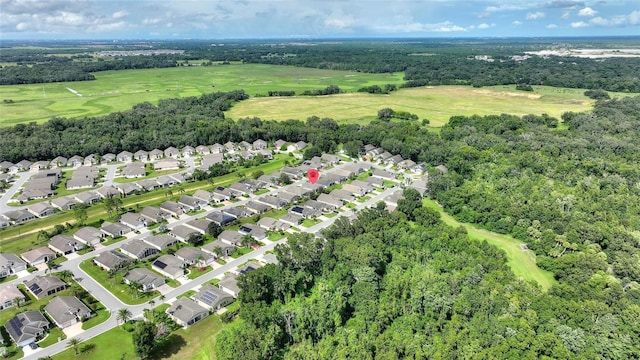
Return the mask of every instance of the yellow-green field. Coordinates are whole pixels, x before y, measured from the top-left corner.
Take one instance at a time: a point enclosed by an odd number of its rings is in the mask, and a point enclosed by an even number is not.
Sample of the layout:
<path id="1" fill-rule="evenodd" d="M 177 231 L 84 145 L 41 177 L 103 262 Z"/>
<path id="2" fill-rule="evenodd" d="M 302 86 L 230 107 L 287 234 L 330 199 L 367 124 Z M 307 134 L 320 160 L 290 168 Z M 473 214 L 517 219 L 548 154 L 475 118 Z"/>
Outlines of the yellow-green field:
<path id="1" fill-rule="evenodd" d="M 94 73 L 96 80 L 90 81 L 0 86 L 0 126 L 7 126 L 34 121 L 43 122 L 55 116 L 70 117 L 79 117 L 103 115 L 116 111 L 126 110 L 138 103 L 146 101 L 156 104 L 159 99 L 192 96 L 198 96 L 205 93 L 243 89 L 251 96 L 258 94 L 264 95 L 273 90 L 293 90 L 300 94 L 305 90 L 321 89 L 331 85 L 336 85 L 348 92 L 353 92 L 364 86 L 402 83 L 403 73 L 389 74 L 369 74 L 353 72 L 255 64 L 232 64 L 206 67 L 199 66 L 156 69 L 109 71 Z M 10 100 L 14 102 L 4 103 Z"/>
<path id="2" fill-rule="evenodd" d="M 402 89 L 387 95 L 374 95 L 366 93 L 355 93 L 318 97 L 262 98 L 252 98 L 235 105 L 227 114 L 232 119 L 257 116 L 263 119 L 281 120 L 294 119 L 305 119 L 310 116 L 329 117 L 341 122 L 367 122 L 376 117 L 378 110 L 387 107 L 416 114 L 421 119 L 429 119 L 432 126 L 443 126 L 453 115 L 486 115 L 506 113 L 520 115 L 545 113 L 558 118 L 563 113 L 569 111 L 577 112 L 591 110 L 594 101 L 583 95 L 584 90 L 535 86 L 535 92 L 516 91 L 514 86 L 498 86 L 482 88 L 475 88 L 468 86 L 438 86 Z"/>

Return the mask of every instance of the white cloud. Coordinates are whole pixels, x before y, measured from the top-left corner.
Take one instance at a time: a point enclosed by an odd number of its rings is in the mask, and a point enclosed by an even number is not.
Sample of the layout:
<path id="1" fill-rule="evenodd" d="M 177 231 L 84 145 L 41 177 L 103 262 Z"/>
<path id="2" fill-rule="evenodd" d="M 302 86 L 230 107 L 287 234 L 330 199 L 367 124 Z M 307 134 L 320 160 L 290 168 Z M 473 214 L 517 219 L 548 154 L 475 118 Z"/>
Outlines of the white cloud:
<path id="1" fill-rule="evenodd" d="M 520 21 L 516 20 L 517 21 L 513 21 L 512 24 L 516 26 L 518 26 L 524 24 Z"/>
<path id="2" fill-rule="evenodd" d="M 581 21 L 577 22 L 572 22 L 571 25 L 572 28 L 581 28 L 588 27 L 589 25 L 588 23 Z"/>
<path id="3" fill-rule="evenodd" d="M 491 28 L 496 26 L 496 24 L 494 23 L 491 24 L 483 23 L 477 26 L 478 29 L 486 29 Z"/>
<path id="4" fill-rule="evenodd" d="M 566 20 L 570 17 L 570 12 L 568 11 L 566 12 L 564 12 L 561 17 L 561 19 Z"/>
<path id="5" fill-rule="evenodd" d="M 389 32 L 411 33 L 426 32 L 464 32 L 468 30 L 463 27 L 456 25 L 449 21 L 444 22 L 431 24 L 415 22 L 406 24 L 388 25 L 376 27 L 377 31 L 378 30 Z"/>
<path id="6" fill-rule="evenodd" d="M 122 10 L 120 11 L 118 11 L 112 14 L 112 18 L 117 19 L 123 18 L 129 15 L 130 14 L 126 11 Z"/>
<path id="7" fill-rule="evenodd" d="M 549 24 L 545 27 L 548 29 L 554 29 L 558 27 L 556 24 Z"/>
<path id="8" fill-rule="evenodd" d="M 527 13 L 526 15 L 526 19 L 529 20 L 537 20 L 545 18 L 546 14 L 543 12 L 537 11 L 539 12 Z"/>
<path id="9" fill-rule="evenodd" d="M 589 23 L 593 25 L 600 26 L 615 26 L 622 27 L 620 26 L 640 25 L 640 10 L 636 10 L 628 15 L 614 16 L 610 18 L 596 17 L 590 20 Z"/>
<path id="10" fill-rule="evenodd" d="M 585 7 L 578 12 L 578 15 L 582 17 L 591 17 L 595 16 L 598 12 L 589 7 Z"/>

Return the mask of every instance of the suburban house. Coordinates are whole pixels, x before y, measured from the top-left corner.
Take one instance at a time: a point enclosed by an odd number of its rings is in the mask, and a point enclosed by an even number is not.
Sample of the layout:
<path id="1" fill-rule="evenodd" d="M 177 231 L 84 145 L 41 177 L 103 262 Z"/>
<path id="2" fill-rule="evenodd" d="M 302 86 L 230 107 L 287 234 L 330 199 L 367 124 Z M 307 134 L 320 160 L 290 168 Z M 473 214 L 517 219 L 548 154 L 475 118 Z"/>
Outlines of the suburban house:
<path id="1" fill-rule="evenodd" d="M 173 147 L 169 147 L 164 150 L 164 156 L 168 158 L 176 158 L 180 155 L 180 151 L 177 148 Z"/>
<path id="2" fill-rule="evenodd" d="M 218 284 L 219 287 L 225 292 L 231 295 L 236 299 L 240 291 L 239 285 L 238 287 L 237 282 L 237 276 L 233 274 L 227 274 L 222 278 Z"/>
<path id="3" fill-rule="evenodd" d="M 201 145 L 200 145 L 195 148 L 195 150 L 196 152 L 201 155 L 205 155 L 210 154 L 210 150 L 207 146 Z"/>
<path id="4" fill-rule="evenodd" d="M 26 210 L 16 210 L 12 211 L 9 211 L 2 214 L 2 215 L 10 224 L 14 225 L 21 224 L 28 221 L 32 220 L 36 218 L 36 216 Z"/>
<path id="5" fill-rule="evenodd" d="M 164 152 L 158 149 L 153 149 L 148 153 L 148 157 L 150 161 L 158 160 L 163 158 L 164 156 Z"/>
<path id="6" fill-rule="evenodd" d="M 91 317 L 91 311 L 84 303 L 74 296 L 58 296 L 50 300 L 48 305 L 44 307 L 44 310 L 59 328 L 65 328 L 88 319 Z"/>
<path id="7" fill-rule="evenodd" d="M 228 230 L 224 230 L 223 232 L 219 234 L 218 239 L 220 241 L 227 244 L 235 246 L 240 246 L 242 237 L 243 235 L 240 233 L 236 231 Z"/>
<path id="8" fill-rule="evenodd" d="M 124 166 L 120 171 L 120 175 L 124 177 L 129 178 L 144 177 L 146 174 L 145 164 L 143 163 L 137 162 L 133 162 Z"/>
<path id="9" fill-rule="evenodd" d="M 299 141 L 294 144 L 293 145 L 294 149 L 300 151 L 306 148 L 309 145 L 305 142 L 303 141 Z"/>
<path id="10" fill-rule="evenodd" d="M 304 206 L 307 208 L 326 213 L 335 211 L 336 207 L 335 206 L 324 203 L 314 200 L 309 200 L 305 202 Z"/>
<path id="11" fill-rule="evenodd" d="M 292 226 L 297 226 L 301 223 L 303 219 L 301 215 L 292 213 L 288 213 L 282 216 L 281 216 L 279 220 Z"/>
<path id="12" fill-rule="evenodd" d="M 180 205 L 176 202 L 172 201 L 165 201 L 160 206 L 161 210 L 173 216 L 178 217 L 184 213 L 184 211 Z"/>
<path id="13" fill-rule="evenodd" d="M 172 237 L 184 243 L 188 243 L 191 236 L 198 236 L 202 234 L 200 232 L 188 226 L 184 225 L 176 225 L 169 233 L 170 237 Z"/>
<path id="14" fill-rule="evenodd" d="M 192 196 L 188 195 L 181 195 L 177 202 L 185 211 L 195 211 L 200 210 L 201 206 L 206 204 Z"/>
<path id="15" fill-rule="evenodd" d="M 237 183 L 234 183 L 229 186 L 229 190 L 232 191 L 235 196 L 238 197 L 246 195 L 250 195 L 253 191 L 253 189 L 249 186 L 245 184 L 239 182 L 235 182 Z"/>
<path id="16" fill-rule="evenodd" d="M 26 287 L 37 299 L 41 299 L 47 296 L 52 295 L 65 289 L 67 284 L 55 276 L 37 276 L 32 279 L 24 283 Z"/>
<path id="17" fill-rule="evenodd" d="M 409 188 L 412 188 L 416 190 L 421 194 L 419 195 L 423 195 L 426 193 L 428 184 L 426 180 L 425 179 L 426 177 L 422 179 L 415 180 L 408 185 Z"/>
<path id="18" fill-rule="evenodd" d="M 206 220 L 207 219 L 213 222 L 222 227 L 232 223 L 237 220 L 236 219 L 236 218 L 226 213 L 219 211 L 213 211 L 206 216 Z"/>
<path id="19" fill-rule="evenodd" d="M 200 305 L 207 308 L 211 311 L 215 311 L 220 309 L 233 302 L 235 299 L 227 293 L 217 287 L 210 284 L 208 284 L 201 287 L 199 291 L 193 296 L 193 300 Z"/>
<path id="20" fill-rule="evenodd" d="M 232 207 L 224 209 L 221 211 L 223 212 L 236 218 L 236 219 L 249 216 L 250 214 L 243 208 L 236 206 L 237 207 Z"/>
<path id="21" fill-rule="evenodd" d="M 84 158 L 83 165 L 87 166 L 91 166 L 99 164 L 99 157 L 95 154 L 90 154 Z"/>
<path id="22" fill-rule="evenodd" d="M 19 272 L 27 269 L 27 264 L 16 255 L 8 253 L 0 253 L 0 279 L 13 275 Z"/>
<path id="23" fill-rule="evenodd" d="M 173 279 L 176 279 L 184 275 L 184 269 L 185 263 L 180 259 L 172 255 L 163 255 L 158 258 L 152 263 L 152 269 L 160 273 L 161 274 Z"/>
<path id="24" fill-rule="evenodd" d="M 207 204 L 214 200 L 213 195 L 213 193 L 201 189 L 196 191 L 193 195 L 194 198 L 198 200 L 202 203 Z"/>
<path id="25" fill-rule="evenodd" d="M 149 221 L 144 217 L 139 214 L 131 212 L 128 212 L 120 216 L 120 223 L 130 228 L 134 231 L 139 231 L 143 229 L 149 225 Z"/>
<path id="26" fill-rule="evenodd" d="M 111 153 L 107 153 L 107 154 L 102 155 L 101 160 L 102 163 L 109 163 L 114 161 L 117 157 L 115 154 Z"/>
<path id="27" fill-rule="evenodd" d="M 283 167 L 280 171 L 285 174 L 291 179 L 298 179 L 302 177 L 304 172 L 300 169 L 286 166 L 287 167 Z"/>
<path id="28" fill-rule="evenodd" d="M 249 272 L 257 269 L 263 266 L 255 262 L 249 262 L 244 265 L 235 269 L 235 271 L 238 275 L 245 274 Z"/>
<path id="29" fill-rule="evenodd" d="M 161 187 L 170 187 L 174 186 L 180 182 L 176 180 L 176 179 L 170 176 L 166 175 L 162 175 L 156 178 L 155 179 L 156 183 Z"/>
<path id="30" fill-rule="evenodd" d="M 64 157 L 60 156 L 59 156 L 55 158 L 49 163 L 49 165 L 52 169 L 53 168 L 65 167 L 67 163 L 68 159 Z"/>
<path id="31" fill-rule="evenodd" d="M 103 199 L 115 197 L 119 196 L 121 194 L 119 190 L 112 186 L 104 186 L 94 191 Z"/>
<path id="32" fill-rule="evenodd" d="M 186 157 L 190 156 L 194 154 L 195 150 L 192 146 L 186 145 L 188 146 L 183 147 L 181 150 L 182 155 Z"/>
<path id="33" fill-rule="evenodd" d="M 365 179 L 364 178 L 364 182 L 370 185 L 372 188 L 377 187 L 385 188 L 384 182 L 383 179 L 376 177 L 369 177 Z"/>
<path id="34" fill-rule="evenodd" d="M 98 266 L 107 271 L 116 271 L 121 269 L 128 268 L 133 262 L 126 256 L 119 252 L 114 250 L 106 251 L 101 253 L 94 259 L 94 263 Z"/>
<path id="35" fill-rule="evenodd" d="M 131 162 L 133 159 L 133 154 L 130 152 L 126 151 L 122 151 L 116 155 L 116 161 L 121 162 L 126 162 L 124 163 Z"/>
<path id="36" fill-rule="evenodd" d="M 271 209 L 271 206 L 269 206 L 261 202 L 254 201 L 250 201 L 246 203 L 245 208 L 255 214 L 262 214 L 266 212 Z"/>
<path id="37" fill-rule="evenodd" d="M 342 201 L 328 194 L 323 194 L 318 195 L 317 201 L 324 204 L 333 206 L 336 208 L 342 207 L 343 205 Z"/>
<path id="38" fill-rule="evenodd" d="M 148 152 L 143 150 L 137 150 L 133 155 L 133 157 L 135 160 L 143 162 L 148 160 L 149 156 Z"/>
<path id="39" fill-rule="evenodd" d="M 269 217 L 262 217 L 256 224 L 266 230 L 273 231 L 285 231 L 287 230 L 292 226 L 279 220 L 274 219 Z"/>
<path id="40" fill-rule="evenodd" d="M 30 169 L 32 171 L 36 171 L 48 168 L 49 164 L 49 162 L 45 161 L 38 161 L 31 164 Z"/>
<path id="41" fill-rule="evenodd" d="M 382 179 L 391 180 L 395 179 L 395 174 L 389 171 L 382 169 L 377 169 L 377 168 L 373 170 L 372 175 L 373 177 L 377 177 Z"/>
<path id="42" fill-rule="evenodd" d="M 223 153 L 213 153 L 211 154 L 203 155 L 199 169 L 203 171 L 208 171 L 211 166 L 216 164 L 221 163 L 224 161 L 224 157 Z"/>
<path id="43" fill-rule="evenodd" d="M 139 239 L 135 239 L 125 244 L 120 247 L 122 253 L 134 259 L 138 260 L 142 260 L 159 252 L 158 249 Z"/>
<path id="44" fill-rule="evenodd" d="M 153 164 L 154 170 L 159 171 L 178 169 L 179 169 L 180 165 L 180 161 L 173 159 L 169 159 L 167 160 L 162 160 L 158 161 Z"/>
<path id="45" fill-rule="evenodd" d="M 229 200 L 235 196 L 229 189 L 221 187 L 216 187 L 218 188 L 214 189 L 213 194 L 214 202 L 218 203 Z"/>
<path id="46" fill-rule="evenodd" d="M 216 240 L 201 247 L 204 252 L 211 254 L 217 258 L 220 256 L 230 256 L 235 250 L 235 246 L 226 243 L 219 240 Z M 218 247 L 220 250 L 216 250 Z M 219 255 L 218 252 L 219 251 Z"/>
<path id="47" fill-rule="evenodd" d="M 218 143 L 216 143 L 211 146 L 211 153 L 223 153 L 225 150 L 225 146 L 222 145 Z M 233 143 L 230 144 L 233 146 Z"/>
<path id="48" fill-rule="evenodd" d="M 341 189 L 334 189 L 328 194 L 331 196 L 343 202 L 353 202 L 355 199 L 351 192 L 346 191 Z"/>
<path id="49" fill-rule="evenodd" d="M 170 216 L 159 208 L 157 207 L 151 206 L 147 206 L 140 211 L 140 216 L 148 220 L 149 222 L 158 223 L 165 220 Z"/>
<path id="50" fill-rule="evenodd" d="M 14 306 L 18 303 L 22 304 L 25 300 L 25 295 L 18 289 L 16 285 L 10 284 L 0 288 L 0 311 Z"/>
<path id="51" fill-rule="evenodd" d="M 284 207 L 289 204 L 286 200 L 278 198 L 278 197 L 271 195 L 265 195 L 255 200 L 257 201 L 264 204 L 274 208 L 279 209 Z"/>
<path id="52" fill-rule="evenodd" d="M 246 223 L 247 224 L 242 224 L 239 228 L 238 232 L 244 235 L 251 235 L 255 240 L 259 241 L 267 238 L 267 235 L 265 230 L 259 226 L 254 224 Z"/>
<path id="53" fill-rule="evenodd" d="M 51 249 L 64 256 L 72 253 L 84 248 L 85 244 L 79 241 L 72 236 L 64 235 L 54 235 L 49 241 L 48 245 Z"/>
<path id="54" fill-rule="evenodd" d="M 166 311 L 170 318 L 183 327 L 188 327 L 209 316 L 209 311 L 192 300 L 184 297 L 175 301 Z"/>
<path id="55" fill-rule="evenodd" d="M 155 248 L 160 251 L 165 249 L 177 243 L 177 239 L 167 234 L 157 234 L 159 235 L 154 235 L 144 238 L 142 241 L 146 242 L 149 245 Z"/>
<path id="56" fill-rule="evenodd" d="M 229 141 L 223 145 L 225 151 L 231 153 L 237 150 L 237 148 L 235 144 L 233 142 Z"/>
<path id="57" fill-rule="evenodd" d="M 44 264 L 56 258 L 57 254 L 47 247 L 41 247 L 26 252 L 21 254 L 22 259 L 23 259 L 31 266 L 35 266 L 40 264 Z"/>
<path id="58" fill-rule="evenodd" d="M 258 139 L 253 142 L 252 146 L 254 150 L 262 150 L 267 148 L 267 142 L 261 139 Z"/>
<path id="59" fill-rule="evenodd" d="M 106 236 L 110 236 L 113 238 L 117 238 L 123 236 L 128 233 L 131 232 L 131 228 L 128 227 L 120 223 L 113 223 L 104 221 L 101 226 L 101 232 Z"/>
<path id="60" fill-rule="evenodd" d="M 137 181 L 138 188 L 139 187 L 147 191 L 150 191 L 160 187 L 156 179 L 144 179 Z"/>
<path id="61" fill-rule="evenodd" d="M 26 171 L 27 170 L 31 168 L 32 162 L 27 160 L 21 160 L 21 161 L 17 163 L 10 167 L 9 171 L 12 172 Z"/>
<path id="62" fill-rule="evenodd" d="M 79 193 L 74 196 L 74 199 L 79 202 L 84 204 L 91 205 L 98 202 L 100 200 L 100 196 L 92 192 L 86 191 L 88 192 L 85 192 Z"/>
<path id="63" fill-rule="evenodd" d="M 77 230 L 73 235 L 75 239 L 88 246 L 94 246 L 100 243 L 102 236 L 102 232 L 96 228 L 90 226 L 86 226 Z"/>
<path id="64" fill-rule="evenodd" d="M 165 284 L 166 279 L 159 275 L 145 268 L 134 268 L 129 271 L 123 278 L 124 282 L 129 285 L 133 282 L 135 282 L 141 285 L 140 291 L 145 292 L 152 291 L 161 286 Z"/>
<path id="65" fill-rule="evenodd" d="M 195 247 L 187 246 L 181 248 L 174 254 L 178 259 L 182 260 L 185 265 L 191 266 L 193 265 L 206 266 L 214 261 L 214 257 L 210 254 L 209 254 Z"/>
<path id="66" fill-rule="evenodd" d="M 116 184 L 115 186 L 118 190 L 118 191 L 124 195 L 129 195 L 137 191 L 141 190 L 141 188 L 134 183 L 119 183 L 121 184 Z"/>
<path id="67" fill-rule="evenodd" d="M 274 142 L 274 148 L 279 151 L 283 146 L 287 144 L 287 142 L 281 139 L 279 139 Z"/>
<path id="68" fill-rule="evenodd" d="M 188 221 L 185 225 L 199 232 L 200 234 L 205 235 L 207 232 L 208 228 L 211 223 L 211 221 L 205 218 L 206 219 L 200 219 Z"/>
<path id="69" fill-rule="evenodd" d="M 67 162 L 67 166 L 72 167 L 77 167 L 82 166 L 84 162 L 84 158 L 78 155 L 75 155 L 70 158 L 69 158 Z"/>
<path id="70" fill-rule="evenodd" d="M 49 327 L 50 323 L 40 311 L 29 310 L 19 314 L 8 321 L 5 325 L 6 331 L 18 347 L 23 347 L 35 342 L 44 337 Z"/>
<path id="71" fill-rule="evenodd" d="M 365 188 L 356 185 L 350 184 L 345 184 L 342 186 L 342 190 L 348 192 L 357 197 L 360 197 L 366 195 L 367 191 Z"/>

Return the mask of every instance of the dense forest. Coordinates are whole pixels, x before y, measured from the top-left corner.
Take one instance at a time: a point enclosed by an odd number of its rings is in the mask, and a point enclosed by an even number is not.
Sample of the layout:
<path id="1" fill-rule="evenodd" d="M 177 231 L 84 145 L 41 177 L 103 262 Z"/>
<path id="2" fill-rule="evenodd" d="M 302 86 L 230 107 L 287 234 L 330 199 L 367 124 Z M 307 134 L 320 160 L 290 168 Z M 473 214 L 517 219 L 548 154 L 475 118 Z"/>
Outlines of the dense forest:
<path id="1" fill-rule="evenodd" d="M 506 265 L 504 253 L 486 243 L 469 240 L 463 227 L 455 229 L 441 224 L 437 211 L 421 207 L 420 195 L 415 191 L 406 190 L 396 212 L 388 213 L 383 207 L 362 211 L 353 223 L 343 218 L 322 234 L 323 240 L 308 234 L 291 235 L 287 244 L 276 247 L 277 265 L 270 265 L 240 276 L 240 319 L 219 335 L 216 341 L 216 356 L 220 359 L 236 359 L 239 353 L 246 359 L 427 359 L 627 359 L 640 357 L 640 308 L 637 298 L 631 298 L 618 281 L 603 271 L 587 272 L 579 292 L 573 285 L 563 285 L 544 293 L 539 288 L 516 279 Z"/>
<path id="2" fill-rule="evenodd" d="M 405 72 L 405 87 L 462 84 L 478 86 L 526 84 L 640 93 L 640 58 L 617 58 L 593 59 L 562 56 L 541 57 L 532 55 L 525 56 L 527 52 L 545 49 L 582 48 L 604 48 L 638 46 L 637 40 L 567 39 L 514 40 L 484 39 L 466 40 L 438 39 L 432 40 L 399 41 L 349 41 L 335 42 L 281 43 L 267 42 L 263 43 L 233 42 L 215 46 L 207 42 L 154 43 L 152 48 L 167 48 L 184 49 L 185 53 L 181 55 L 134 56 L 105 59 L 82 58 L 78 53 L 72 57 L 54 60 L 55 55 L 49 52 L 41 54 L 30 51 L 26 53 L 20 49 L 3 49 L 2 58 L 17 60 L 38 60 L 43 62 L 36 65 L 6 66 L 0 69 L 0 84 L 13 84 L 81 80 L 90 80 L 95 71 L 177 66 L 179 60 L 236 61 L 376 73 Z M 66 62 L 64 72 L 56 76 L 61 62 Z"/>

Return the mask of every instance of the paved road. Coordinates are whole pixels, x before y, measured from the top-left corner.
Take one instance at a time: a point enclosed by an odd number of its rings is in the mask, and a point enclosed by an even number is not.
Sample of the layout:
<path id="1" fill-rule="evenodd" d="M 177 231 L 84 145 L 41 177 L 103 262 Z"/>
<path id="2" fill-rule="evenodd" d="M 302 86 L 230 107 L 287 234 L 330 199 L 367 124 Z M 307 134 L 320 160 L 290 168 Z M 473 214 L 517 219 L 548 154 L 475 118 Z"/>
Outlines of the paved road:
<path id="1" fill-rule="evenodd" d="M 35 172 L 28 171 L 26 172 L 21 172 L 17 173 L 17 179 L 13 182 L 11 187 L 0 197 L 0 214 L 9 211 L 25 208 L 25 206 L 16 207 L 7 205 L 8 201 L 18 192 L 27 181 Z"/>
<path id="2" fill-rule="evenodd" d="M 107 246 L 97 251 L 93 251 L 62 263 L 59 270 L 71 270 L 79 280 L 79 284 L 83 287 L 104 305 L 112 314 L 108 320 L 76 336 L 82 341 L 88 340 L 117 326 L 116 313 L 119 309 L 127 307 L 135 318 L 143 315 L 143 309 L 150 307 L 148 303 L 137 305 L 127 305 L 122 302 L 110 292 L 79 268 L 79 264 L 83 261 L 96 256 L 101 252 L 115 249 L 120 247 L 126 242 L 148 236 L 150 232 L 146 230 L 125 240 Z M 164 294 L 166 301 L 170 301 L 177 296 L 195 288 L 233 269 L 251 259 L 259 257 L 279 244 L 286 242 L 286 237 L 276 242 L 270 243 L 237 259 L 230 259 L 226 264 L 195 279 L 187 282 L 175 288 Z M 51 356 L 66 349 L 68 339 L 45 348 L 39 349 L 23 358 L 35 360 L 40 357 Z M 395 188 L 390 188 L 374 196 L 362 203 L 357 203 L 355 211 L 374 205 L 395 191 Z M 315 233 L 331 225 L 338 217 L 336 216 L 325 220 L 320 223 L 308 228 L 302 228 L 302 232 Z M 176 226 L 205 215 L 203 213 L 170 222 L 172 228 Z M 11 283 L 18 283 L 38 275 L 42 275 L 42 272 L 37 272 L 10 282 Z M 244 199 L 226 207 L 242 205 L 251 199 Z M 348 216 L 354 213 L 350 209 L 341 215 Z M 282 189 L 278 188 L 269 192 L 274 194 Z M 300 184 L 308 180 L 304 179 L 296 182 Z"/>

